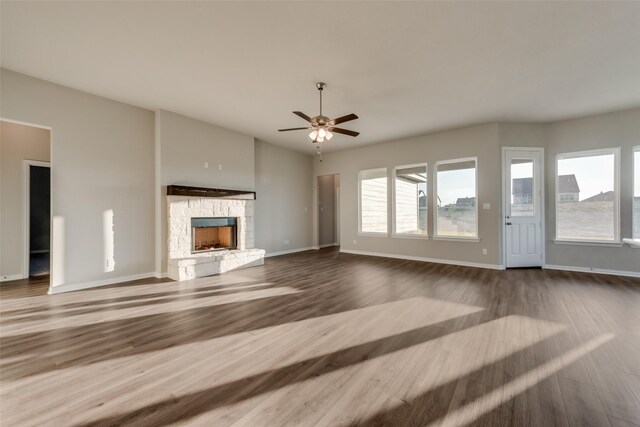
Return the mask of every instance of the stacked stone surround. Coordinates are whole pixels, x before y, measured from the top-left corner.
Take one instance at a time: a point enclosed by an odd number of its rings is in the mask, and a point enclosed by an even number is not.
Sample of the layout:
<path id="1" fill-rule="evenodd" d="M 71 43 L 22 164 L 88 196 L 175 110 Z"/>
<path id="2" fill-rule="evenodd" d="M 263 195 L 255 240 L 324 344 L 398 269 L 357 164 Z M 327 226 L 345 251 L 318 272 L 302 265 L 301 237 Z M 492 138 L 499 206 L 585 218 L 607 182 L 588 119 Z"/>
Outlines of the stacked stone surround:
<path id="1" fill-rule="evenodd" d="M 209 275 L 221 273 L 235 269 L 264 264 L 264 250 L 254 248 L 254 200 L 239 200 L 216 198 L 205 198 L 182 196 L 167 196 L 168 242 L 168 276 L 175 280 L 186 280 Z M 191 253 L 191 218 L 199 217 L 237 217 L 237 250 L 228 251 Z"/>

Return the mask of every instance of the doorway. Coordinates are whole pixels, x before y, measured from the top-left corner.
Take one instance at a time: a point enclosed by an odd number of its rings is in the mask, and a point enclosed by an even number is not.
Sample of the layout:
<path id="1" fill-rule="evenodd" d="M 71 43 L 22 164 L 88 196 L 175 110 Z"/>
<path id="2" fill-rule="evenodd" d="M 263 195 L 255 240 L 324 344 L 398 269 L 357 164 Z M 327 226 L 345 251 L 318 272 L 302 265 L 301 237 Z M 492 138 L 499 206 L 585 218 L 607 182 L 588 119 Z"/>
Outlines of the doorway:
<path id="1" fill-rule="evenodd" d="M 503 147 L 503 211 L 504 215 L 503 236 L 504 260 L 506 268 L 542 267 L 544 258 L 544 162 L 544 148 L 519 148 Z"/>
<path id="2" fill-rule="evenodd" d="M 25 262 L 27 277 L 35 277 L 50 275 L 50 247 L 51 221 L 50 164 L 46 162 L 25 160 L 25 215 L 26 223 L 25 249 L 26 257 Z"/>
<path id="3" fill-rule="evenodd" d="M 47 284 L 50 271 L 51 247 L 51 177 L 50 173 L 51 147 L 51 128 L 0 118 L 0 204 L 2 211 L 0 218 L 0 235 L 2 235 L 0 253 L 0 282 L 6 282 L 22 280 L 28 285 L 34 283 L 41 285 Z M 33 276 L 39 276 L 36 282 L 25 280 Z"/>
<path id="4" fill-rule="evenodd" d="M 318 176 L 318 226 L 318 243 L 320 248 L 332 246 L 339 246 L 340 242 L 340 214 L 340 202 L 339 198 L 340 192 L 340 177 L 339 174 Z"/>

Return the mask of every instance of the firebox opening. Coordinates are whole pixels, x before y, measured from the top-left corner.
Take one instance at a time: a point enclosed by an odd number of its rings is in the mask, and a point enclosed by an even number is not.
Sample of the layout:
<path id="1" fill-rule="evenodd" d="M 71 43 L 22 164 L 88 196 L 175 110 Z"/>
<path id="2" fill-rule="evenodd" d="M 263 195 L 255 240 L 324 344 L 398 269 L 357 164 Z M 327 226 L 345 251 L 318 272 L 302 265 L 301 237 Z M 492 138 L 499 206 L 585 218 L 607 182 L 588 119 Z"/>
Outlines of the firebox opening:
<path id="1" fill-rule="evenodd" d="M 237 249 L 237 234 L 236 217 L 215 217 L 213 218 L 191 218 L 192 232 L 192 253 L 199 252 Z"/>

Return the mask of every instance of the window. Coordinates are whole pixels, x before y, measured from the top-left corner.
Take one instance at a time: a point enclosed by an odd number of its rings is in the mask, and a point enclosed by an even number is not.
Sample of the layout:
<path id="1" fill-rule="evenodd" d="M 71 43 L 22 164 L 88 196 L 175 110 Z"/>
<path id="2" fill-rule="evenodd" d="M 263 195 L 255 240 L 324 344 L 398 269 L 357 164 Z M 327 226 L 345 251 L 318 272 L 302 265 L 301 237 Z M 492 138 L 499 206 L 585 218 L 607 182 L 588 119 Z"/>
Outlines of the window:
<path id="1" fill-rule="evenodd" d="M 404 166 L 396 168 L 394 174 L 394 234 L 406 236 L 428 236 L 427 215 L 427 164 L 422 165 Z"/>
<path id="2" fill-rule="evenodd" d="M 366 234 L 388 234 L 387 209 L 387 168 L 376 169 L 361 171 L 359 175 L 359 187 L 360 215 L 359 232 Z"/>
<path id="3" fill-rule="evenodd" d="M 476 194 L 477 190 L 477 158 L 470 158 L 457 160 L 437 162 L 435 166 L 436 172 L 436 188 L 435 203 L 437 207 L 435 226 L 435 233 L 436 237 L 455 238 L 467 238 L 476 239 L 478 235 Z"/>
<path id="4" fill-rule="evenodd" d="M 511 188 L 511 200 L 510 213 L 511 217 L 531 217 L 536 215 L 535 208 L 536 198 L 534 192 L 534 162 L 530 159 L 512 159 L 510 166 Z"/>
<path id="5" fill-rule="evenodd" d="M 633 239 L 640 239 L 640 146 L 634 149 L 634 182 L 633 205 Z"/>
<path id="6" fill-rule="evenodd" d="M 618 208 L 619 193 L 618 186 L 618 169 L 619 148 L 557 155 L 556 161 L 556 240 L 607 242 L 619 241 Z"/>

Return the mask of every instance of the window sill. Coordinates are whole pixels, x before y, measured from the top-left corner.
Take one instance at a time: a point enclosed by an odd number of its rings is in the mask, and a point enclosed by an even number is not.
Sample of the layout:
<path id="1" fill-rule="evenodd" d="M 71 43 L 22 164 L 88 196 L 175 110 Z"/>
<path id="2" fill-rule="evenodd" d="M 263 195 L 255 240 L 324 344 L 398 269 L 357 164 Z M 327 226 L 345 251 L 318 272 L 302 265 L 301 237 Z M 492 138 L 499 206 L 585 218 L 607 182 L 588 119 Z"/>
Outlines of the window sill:
<path id="1" fill-rule="evenodd" d="M 481 242 L 479 238 L 457 237 L 456 237 L 455 237 L 434 236 L 432 240 L 443 241 L 452 241 L 461 242 L 472 243 L 476 243 Z"/>
<path id="2" fill-rule="evenodd" d="M 625 243 L 635 249 L 640 249 L 640 238 L 634 238 L 636 239 L 630 238 L 624 238 L 623 241 L 623 243 Z"/>
<path id="3" fill-rule="evenodd" d="M 428 235 L 422 235 L 414 234 L 416 235 L 408 234 L 392 234 L 393 238 L 410 239 L 426 240 L 430 239 Z"/>
<path id="4" fill-rule="evenodd" d="M 617 241 L 601 241 L 579 240 L 567 240 L 553 239 L 554 244 L 567 245 L 591 246 L 612 247 L 622 247 L 624 243 Z"/>
<path id="5" fill-rule="evenodd" d="M 380 232 L 358 232 L 357 234 L 358 236 L 369 237 L 388 237 L 389 235 L 388 233 Z"/>

